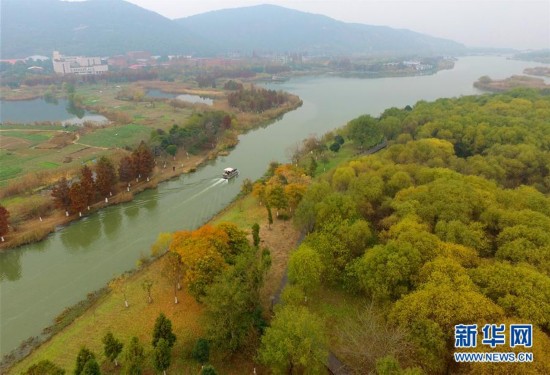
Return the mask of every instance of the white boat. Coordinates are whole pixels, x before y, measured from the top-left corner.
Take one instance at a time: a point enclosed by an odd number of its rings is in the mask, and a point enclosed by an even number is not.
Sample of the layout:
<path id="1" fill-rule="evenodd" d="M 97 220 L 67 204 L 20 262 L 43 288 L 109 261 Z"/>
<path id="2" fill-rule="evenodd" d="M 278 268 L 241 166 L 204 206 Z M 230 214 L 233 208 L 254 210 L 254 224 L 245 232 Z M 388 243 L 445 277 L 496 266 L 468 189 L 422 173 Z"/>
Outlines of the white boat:
<path id="1" fill-rule="evenodd" d="M 237 177 L 238 175 L 239 174 L 237 169 L 235 168 L 225 168 L 223 173 L 222 176 L 223 179 L 230 179 L 234 177 Z"/>

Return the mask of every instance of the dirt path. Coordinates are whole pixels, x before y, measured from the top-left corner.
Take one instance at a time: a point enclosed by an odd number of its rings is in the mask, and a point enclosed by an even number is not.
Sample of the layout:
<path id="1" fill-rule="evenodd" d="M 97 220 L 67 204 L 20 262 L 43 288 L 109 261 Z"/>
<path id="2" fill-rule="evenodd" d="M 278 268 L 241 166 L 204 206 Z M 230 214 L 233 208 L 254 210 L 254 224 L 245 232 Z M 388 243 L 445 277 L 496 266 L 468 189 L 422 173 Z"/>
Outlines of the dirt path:
<path id="1" fill-rule="evenodd" d="M 0 129 L 0 132 L 20 131 L 23 132 L 50 132 L 63 133 L 67 133 L 67 131 L 63 130 L 59 130 L 51 129 L 53 130 L 32 129 Z M 76 135 L 75 139 L 71 141 L 71 144 L 74 144 L 82 146 L 91 148 L 95 148 L 103 150 L 108 150 L 112 148 L 91 145 L 78 142 L 80 139 L 80 134 L 76 133 Z"/>

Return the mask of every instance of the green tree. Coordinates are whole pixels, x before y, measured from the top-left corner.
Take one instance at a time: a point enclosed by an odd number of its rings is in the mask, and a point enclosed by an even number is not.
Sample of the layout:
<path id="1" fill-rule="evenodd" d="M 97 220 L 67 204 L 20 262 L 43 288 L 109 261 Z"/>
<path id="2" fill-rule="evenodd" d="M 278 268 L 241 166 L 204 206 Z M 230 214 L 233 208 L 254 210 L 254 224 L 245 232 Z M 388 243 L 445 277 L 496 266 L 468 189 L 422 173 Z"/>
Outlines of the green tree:
<path id="1" fill-rule="evenodd" d="M 318 253 L 307 245 L 301 245 L 298 249 L 291 254 L 288 266 L 288 276 L 290 281 L 302 287 L 304 291 L 310 293 L 316 289 L 319 285 L 323 274 L 324 266 Z"/>
<path id="2" fill-rule="evenodd" d="M 258 248 L 260 241 L 260 237 L 259 233 L 260 231 L 260 227 L 258 223 L 254 223 L 252 226 L 252 231 L 253 241 L 254 247 Z"/>
<path id="3" fill-rule="evenodd" d="M 156 241 L 155 241 L 151 247 L 151 256 L 153 257 L 157 257 L 167 252 L 169 248 L 170 244 L 172 240 L 172 234 L 170 233 L 159 233 L 159 234 Z"/>
<path id="4" fill-rule="evenodd" d="M 376 119 L 368 115 L 363 115 L 349 122 L 346 127 L 347 127 L 349 138 L 353 140 L 361 149 L 373 146 L 379 143 L 382 139 L 382 133 L 380 128 Z"/>
<path id="5" fill-rule="evenodd" d="M 172 331 L 172 324 L 170 320 L 162 313 L 160 313 L 156 320 L 154 328 L 153 335 L 152 345 L 156 348 L 158 342 L 161 338 L 165 340 L 171 348 L 173 346 L 176 340 L 176 335 Z"/>
<path id="6" fill-rule="evenodd" d="M 268 223 L 269 229 L 273 223 L 273 219 L 272 214 L 271 207 L 268 203 L 266 206 L 266 207 L 268 215 Z"/>
<path id="7" fill-rule="evenodd" d="M 315 174 L 316 170 L 318 166 L 318 164 L 314 157 L 313 156 L 310 158 L 309 171 L 308 169 L 309 175 L 313 177 Z"/>
<path id="8" fill-rule="evenodd" d="M 76 359 L 76 363 L 74 373 L 74 375 L 81 375 L 85 366 L 88 361 L 92 359 L 95 360 L 95 356 L 90 350 L 85 347 L 81 347 L 78 354 Z"/>
<path id="9" fill-rule="evenodd" d="M 260 308 L 259 302 L 260 298 L 259 294 L 269 263 L 269 252 L 262 252 L 260 257 L 256 251 L 250 250 L 236 257 L 235 265 L 226 269 L 207 290 L 207 294 L 204 300 L 206 307 L 207 330 L 208 336 L 213 345 L 225 351 L 234 352 L 241 348 L 251 333 L 260 325 L 255 314 Z"/>
<path id="10" fill-rule="evenodd" d="M 258 357 L 259 361 L 267 366 L 276 374 L 318 374 L 324 372 L 328 357 L 327 342 L 322 321 L 304 307 L 288 306 L 277 311 L 270 327 L 266 329 L 265 333 L 262 337 Z"/>
<path id="11" fill-rule="evenodd" d="M 137 337 L 133 336 L 129 344 L 125 353 L 125 364 L 123 373 L 126 375 L 141 375 L 143 370 L 142 368 L 145 359 L 144 350 Z"/>
<path id="12" fill-rule="evenodd" d="M 115 363 L 115 366 L 118 366 L 117 358 L 121 352 L 123 347 L 122 342 L 116 339 L 110 331 L 103 337 L 104 351 L 105 356 L 111 361 Z"/>
<path id="13" fill-rule="evenodd" d="M 166 375 L 166 371 L 170 365 L 171 361 L 171 347 L 168 342 L 161 338 L 158 342 L 154 350 L 153 355 L 153 362 L 154 366 L 157 371 L 162 371 L 164 375 Z"/>
<path id="14" fill-rule="evenodd" d="M 91 358 L 86 362 L 84 367 L 81 373 L 83 375 L 99 375 L 101 374 L 99 365 L 95 359 L 96 358 Z"/>
<path id="15" fill-rule="evenodd" d="M 341 146 L 338 142 L 336 142 L 332 143 L 329 147 L 330 151 L 337 153 L 340 150 Z"/>
<path id="16" fill-rule="evenodd" d="M 192 355 L 193 359 L 194 359 L 201 364 L 208 362 L 209 358 L 209 352 L 210 354 L 208 340 L 207 340 L 203 338 L 199 338 L 195 344 L 192 351 Z"/>
<path id="17" fill-rule="evenodd" d="M 212 365 L 207 365 L 202 368 L 200 375 L 218 375 L 217 371 L 215 369 Z"/>
<path id="18" fill-rule="evenodd" d="M 48 360 L 43 360 L 35 364 L 28 368 L 24 375 L 64 375 L 65 371 L 50 361 Z"/>
<path id="19" fill-rule="evenodd" d="M 285 193 L 284 188 L 280 185 L 275 185 L 268 190 L 268 198 L 269 206 L 272 206 L 276 208 L 276 216 L 279 217 L 279 210 L 284 209 L 288 207 L 288 200 Z"/>
<path id="20" fill-rule="evenodd" d="M 166 152 L 172 156 L 175 156 L 177 152 L 177 146 L 173 145 L 168 145 L 166 148 Z"/>

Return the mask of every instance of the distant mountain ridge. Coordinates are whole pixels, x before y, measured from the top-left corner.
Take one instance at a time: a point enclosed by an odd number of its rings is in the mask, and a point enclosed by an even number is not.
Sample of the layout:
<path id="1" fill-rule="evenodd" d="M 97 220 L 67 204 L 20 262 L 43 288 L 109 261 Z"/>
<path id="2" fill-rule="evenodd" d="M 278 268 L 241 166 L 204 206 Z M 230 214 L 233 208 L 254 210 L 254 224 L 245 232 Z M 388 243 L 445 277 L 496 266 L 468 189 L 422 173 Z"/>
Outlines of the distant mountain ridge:
<path id="1" fill-rule="evenodd" d="M 297 52 L 315 54 L 425 55 L 463 53 L 465 49 L 464 45 L 448 40 L 436 38 L 406 30 L 398 30 L 387 27 L 345 23 L 325 16 L 306 13 L 272 5 L 265 5 L 216 11 L 176 20 L 172 20 L 122 0 L 92 0 L 81 2 L 70 2 L 55 0 L 2 0 L 1 7 L 2 19 L 0 52 L 3 58 L 16 58 L 36 54 L 51 56 L 52 50 L 58 50 L 65 54 L 75 54 L 109 56 L 136 50 L 146 50 L 154 54 L 192 54 L 206 56 L 238 51 L 249 56 L 253 51 L 270 52 Z"/>
<path id="2" fill-rule="evenodd" d="M 210 52 L 208 43 L 171 20 L 158 14 L 121 0 L 98 0 L 79 2 L 70 2 L 55 0 L 2 0 L 1 7 L 2 14 L 1 33 L 2 37 L 1 52 L 3 58 L 23 57 L 34 54 L 50 56 L 53 50 L 58 50 L 67 55 L 76 54 L 108 56 L 135 50 L 146 50 L 154 54 L 175 53 L 206 53 Z"/>
<path id="3" fill-rule="evenodd" d="M 209 41 L 216 42 L 226 51 L 249 51 L 297 52 L 351 54 L 430 54 L 463 53 L 466 49 L 464 45 L 453 41 L 429 36 L 408 30 L 393 29 L 389 27 L 347 23 L 335 20 L 326 16 L 302 12 L 273 5 L 260 5 L 248 7 L 214 11 L 176 20 L 180 24 Z"/>

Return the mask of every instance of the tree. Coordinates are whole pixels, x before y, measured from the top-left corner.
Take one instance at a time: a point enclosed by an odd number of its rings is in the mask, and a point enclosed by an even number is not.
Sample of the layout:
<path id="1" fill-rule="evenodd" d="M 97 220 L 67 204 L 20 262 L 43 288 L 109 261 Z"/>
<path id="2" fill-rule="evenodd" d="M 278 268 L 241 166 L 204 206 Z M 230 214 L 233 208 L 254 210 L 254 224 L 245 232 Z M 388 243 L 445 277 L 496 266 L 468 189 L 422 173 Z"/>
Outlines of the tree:
<path id="1" fill-rule="evenodd" d="M 101 374 L 99 365 L 95 359 L 96 358 L 90 358 L 86 363 L 81 373 L 83 375 L 99 375 Z"/>
<path id="2" fill-rule="evenodd" d="M 279 209 L 283 209 L 288 207 L 288 200 L 282 186 L 278 184 L 268 189 L 268 198 L 269 206 L 272 206 L 276 208 L 276 216 L 279 217 Z"/>
<path id="3" fill-rule="evenodd" d="M 136 165 L 133 158 L 130 156 L 125 156 L 120 160 L 118 173 L 119 175 L 119 179 L 124 182 L 129 182 L 136 178 L 137 173 L 136 170 Z"/>
<path id="4" fill-rule="evenodd" d="M 115 363 L 115 366 L 118 366 L 117 359 L 122 350 L 123 346 L 122 342 L 116 339 L 110 331 L 103 337 L 104 351 L 105 356 L 111 361 Z"/>
<path id="5" fill-rule="evenodd" d="M 236 257 L 235 265 L 226 269 L 207 290 L 204 300 L 206 307 L 207 334 L 213 345 L 225 351 L 234 352 L 241 348 L 250 334 L 257 333 L 257 328 L 261 325 L 255 313 L 260 309 L 259 300 L 259 292 L 262 285 L 265 273 L 270 263 L 269 252 L 262 252 L 260 257 L 256 251 L 250 250 Z"/>
<path id="6" fill-rule="evenodd" d="M 136 150 L 133 152 L 132 157 L 136 166 L 136 172 L 138 176 L 149 176 L 152 171 L 154 167 L 154 158 L 152 153 L 147 145 L 142 141 Z"/>
<path id="7" fill-rule="evenodd" d="M 202 368 L 200 375 L 218 375 L 217 371 L 215 369 L 212 365 L 207 365 Z"/>
<path id="8" fill-rule="evenodd" d="M 65 371 L 50 361 L 48 360 L 43 360 L 35 364 L 28 368 L 24 375 L 64 375 Z"/>
<path id="9" fill-rule="evenodd" d="M 74 371 L 74 375 L 81 375 L 85 366 L 88 361 L 92 359 L 95 360 L 95 356 L 90 350 L 85 347 L 81 347 L 81 348 L 77 356 L 75 369 Z"/>
<path id="10" fill-rule="evenodd" d="M 324 266 L 318 253 L 306 245 L 301 245 L 298 249 L 291 254 L 288 267 L 288 277 L 291 282 L 297 284 L 303 288 L 305 292 L 311 292 L 319 286 L 323 273 Z"/>
<path id="11" fill-rule="evenodd" d="M 177 151 L 177 146 L 173 145 L 170 145 L 166 147 L 166 152 L 169 154 L 174 157 L 176 155 Z"/>
<path id="12" fill-rule="evenodd" d="M 252 226 L 252 231 L 253 241 L 254 247 L 258 248 L 260 241 L 260 237 L 259 233 L 260 231 L 260 227 L 258 223 L 254 223 Z"/>
<path id="13" fill-rule="evenodd" d="M 142 288 L 147 294 L 147 299 L 148 303 L 152 303 L 153 301 L 151 294 L 151 291 L 154 283 L 153 281 L 149 279 L 145 279 L 142 283 Z"/>
<path id="14" fill-rule="evenodd" d="M 69 191 L 69 195 L 71 203 L 70 208 L 76 213 L 81 213 L 87 207 L 88 203 L 88 199 L 85 188 L 79 183 L 77 182 L 72 184 Z"/>
<path id="15" fill-rule="evenodd" d="M 210 354 L 208 340 L 207 340 L 203 338 L 199 338 L 195 344 L 192 351 L 192 355 L 193 359 L 194 359 L 201 364 L 208 362 L 209 358 L 209 352 Z"/>
<path id="16" fill-rule="evenodd" d="M 115 292 L 119 292 L 123 295 L 125 307 L 128 309 L 129 305 L 126 293 L 126 278 L 123 276 L 119 276 L 110 281 L 109 284 L 110 289 L 114 291 Z"/>
<path id="17" fill-rule="evenodd" d="M 172 234 L 170 233 L 159 233 L 159 234 L 156 241 L 155 242 L 151 247 L 151 256 L 156 257 L 160 255 L 164 254 L 168 251 L 170 244 L 172 240 Z"/>
<path id="18" fill-rule="evenodd" d="M 347 124 L 347 128 L 350 140 L 351 139 L 362 149 L 365 147 L 370 147 L 375 145 L 379 143 L 382 139 L 382 134 L 377 122 L 377 120 L 369 115 L 363 115 L 351 121 Z"/>
<path id="19" fill-rule="evenodd" d="M 153 353 L 153 365 L 158 372 L 162 371 L 164 375 L 166 375 L 166 371 L 170 365 L 171 361 L 171 347 L 167 341 L 162 338 L 160 338 L 155 349 Z"/>
<path id="20" fill-rule="evenodd" d="M 5 235 L 9 232 L 9 222 L 8 220 L 10 215 L 9 212 L 4 206 L 0 205 L 0 237 L 4 238 L 2 237 Z"/>
<path id="21" fill-rule="evenodd" d="M 54 187 L 52 191 L 52 196 L 54 199 L 54 203 L 56 207 L 60 209 L 67 210 L 70 208 L 71 201 L 69 195 L 69 187 L 67 179 L 63 176 Z"/>
<path id="22" fill-rule="evenodd" d="M 163 276 L 173 285 L 174 289 L 174 300 L 176 305 L 178 303 L 177 292 L 180 288 L 180 283 L 183 277 L 184 273 L 184 268 L 180 258 L 180 254 L 170 251 L 164 256 L 163 261 L 164 265 L 161 271 Z"/>
<path id="23" fill-rule="evenodd" d="M 160 339 L 164 339 L 168 344 L 171 348 L 173 346 L 176 340 L 176 335 L 172 331 L 172 324 L 170 320 L 162 313 L 160 313 L 156 320 L 154 328 L 153 335 L 152 346 L 156 347 Z"/>
<path id="24" fill-rule="evenodd" d="M 340 150 L 341 146 L 338 142 L 336 142 L 332 143 L 329 147 L 330 151 L 337 153 Z"/>
<path id="25" fill-rule="evenodd" d="M 86 197 L 86 204 L 87 206 L 91 204 L 95 201 L 96 193 L 97 193 L 96 188 L 91 169 L 85 164 L 81 169 L 80 185 Z"/>
<path id="26" fill-rule="evenodd" d="M 318 164 L 314 157 L 313 156 L 310 158 L 309 171 L 308 169 L 309 175 L 313 177 L 315 174 L 316 170 L 318 166 Z"/>
<path id="27" fill-rule="evenodd" d="M 253 185 L 252 181 L 248 178 L 245 178 L 242 183 L 241 189 L 241 193 L 245 195 L 246 195 L 252 192 L 253 190 Z"/>
<path id="28" fill-rule="evenodd" d="M 271 226 L 273 223 L 273 219 L 272 214 L 271 207 L 268 203 L 266 206 L 266 207 L 268 215 L 268 224 L 270 229 L 271 227 Z"/>
<path id="29" fill-rule="evenodd" d="M 96 176 L 95 184 L 98 190 L 102 197 L 107 197 L 114 189 L 117 179 L 115 168 L 110 159 L 103 156 L 98 161 L 95 168 Z"/>
<path id="30" fill-rule="evenodd" d="M 141 375 L 143 363 L 145 359 L 143 346 L 140 343 L 137 337 L 133 336 L 125 354 L 125 361 L 124 374 L 129 375 Z"/>
<path id="31" fill-rule="evenodd" d="M 259 361 L 267 366 L 276 374 L 318 374 L 324 372 L 328 356 L 327 339 L 325 335 L 322 321 L 304 307 L 286 306 L 277 311 L 270 328 L 269 326 L 262 337 L 258 357 Z"/>

